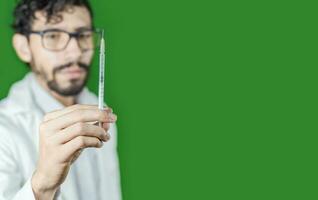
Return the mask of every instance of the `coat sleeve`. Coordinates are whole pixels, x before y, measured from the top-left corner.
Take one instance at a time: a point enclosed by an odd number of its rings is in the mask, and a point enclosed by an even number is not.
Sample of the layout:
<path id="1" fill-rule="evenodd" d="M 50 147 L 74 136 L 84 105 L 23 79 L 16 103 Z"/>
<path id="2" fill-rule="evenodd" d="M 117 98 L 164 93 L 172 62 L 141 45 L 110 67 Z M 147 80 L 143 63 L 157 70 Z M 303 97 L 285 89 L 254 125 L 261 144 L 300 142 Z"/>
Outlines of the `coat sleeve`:
<path id="1" fill-rule="evenodd" d="M 9 122 L 4 122 L 3 116 L 0 116 L 0 200 L 36 200 L 34 196 L 33 191 L 31 185 L 31 176 L 26 181 L 23 177 L 19 169 L 18 160 L 16 160 L 14 149 L 15 144 L 10 136 L 14 128 L 10 126 Z"/>

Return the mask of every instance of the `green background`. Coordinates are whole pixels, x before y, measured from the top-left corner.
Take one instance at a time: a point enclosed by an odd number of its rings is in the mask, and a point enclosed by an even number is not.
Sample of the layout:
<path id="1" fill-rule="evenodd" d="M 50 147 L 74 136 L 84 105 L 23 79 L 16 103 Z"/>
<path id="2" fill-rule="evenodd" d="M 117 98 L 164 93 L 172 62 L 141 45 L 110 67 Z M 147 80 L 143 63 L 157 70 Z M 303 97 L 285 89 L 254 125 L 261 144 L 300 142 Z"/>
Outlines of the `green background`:
<path id="1" fill-rule="evenodd" d="M 317 198 L 317 122 L 316 90 L 317 62 L 317 5 L 304 1 L 207 1 L 201 0 L 193 1 L 169 0 L 154 1 L 138 0 L 132 1 L 92 0 L 96 25 L 107 29 L 107 63 L 106 94 L 108 103 L 118 115 L 119 145 L 123 194 L 125 200 L 206 199 L 224 200 L 289 199 L 309 200 Z M 1 62 L 0 97 L 5 97 L 11 84 L 23 77 L 27 69 L 17 58 L 12 48 L 11 42 L 12 30 L 8 27 L 12 20 L 13 0 L 0 0 L 0 54 Z M 97 92 L 97 67 L 95 62 L 88 86 Z"/>

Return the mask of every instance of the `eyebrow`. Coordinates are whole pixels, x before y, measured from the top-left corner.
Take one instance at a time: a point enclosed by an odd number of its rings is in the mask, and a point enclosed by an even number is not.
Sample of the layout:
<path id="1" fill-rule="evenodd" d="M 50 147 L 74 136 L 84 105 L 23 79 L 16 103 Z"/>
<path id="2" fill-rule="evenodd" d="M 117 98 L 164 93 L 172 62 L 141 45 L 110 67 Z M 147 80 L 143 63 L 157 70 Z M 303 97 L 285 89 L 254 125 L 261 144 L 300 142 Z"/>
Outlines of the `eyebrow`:
<path id="1" fill-rule="evenodd" d="M 93 30 L 93 27 L 91 26 L 82 26 L 84 27 L 79 27 L 74 30 L 77 31 L 82 31 L 85 30 L 83 31 L 88 30 Z"/>
<path id="2" fill-rule="evenodd" d="M 76 32 L 90 30 L 94 30 L 93 26 L 80 26 L 82 27 L 77 27 L 74 31 Z M 54 26 L 50 27 L 50 26 L 44 29 L 47 30 L 60 30 L 69 31 L 65 28 L 67 27 L 58 27 Z"/>

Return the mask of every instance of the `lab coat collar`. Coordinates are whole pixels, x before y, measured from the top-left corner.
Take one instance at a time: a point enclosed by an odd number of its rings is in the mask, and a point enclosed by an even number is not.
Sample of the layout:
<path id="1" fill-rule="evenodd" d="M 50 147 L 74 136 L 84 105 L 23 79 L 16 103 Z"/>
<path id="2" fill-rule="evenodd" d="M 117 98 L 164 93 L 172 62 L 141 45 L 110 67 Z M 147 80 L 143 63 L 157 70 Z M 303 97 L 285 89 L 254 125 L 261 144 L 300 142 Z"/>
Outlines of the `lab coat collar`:
<path id="1" fill-rule="evenodd" d="M 39 84 L 35 77 L 35 74 L 32 72 L 28 72 L 22 80 L 15 83 L 11 88 L 7 99 L 5 100 L 8 104 L 9 110 L 7 111 L 13 114 L 17 114 L 22 112 L 31 113 L 35 110 L 39 108 L 43 111 L 42 115 L 43 114 L 59 109 L 62 109 L 64 106 L 59 102 L 41 86 Z M 85 104 L 96 105 L 98 104 L 98 100 L 95 94 L 91 92 L 85 87 L 82 91 L 77 97 L 77 104 Z"/>
<path id="2" fill-rule="evenodd" d="M 57 100 L 47 91 L 39 84 L 37 79 L 36 78 L 34 73 L 30 73 L 30 79 L 31 89 L 35 100 L 38 106 L 42 109 L 44 113 L 52 112 L 52 111 L 61 109 L 65 107 L 64 105 L 63 105 Z M 96 104 L 96 97 L 93 97 L 90 93 L 86 87 L 80 92 L 80 94 L 76 96 L 76 103 L 81 104 Z"/>

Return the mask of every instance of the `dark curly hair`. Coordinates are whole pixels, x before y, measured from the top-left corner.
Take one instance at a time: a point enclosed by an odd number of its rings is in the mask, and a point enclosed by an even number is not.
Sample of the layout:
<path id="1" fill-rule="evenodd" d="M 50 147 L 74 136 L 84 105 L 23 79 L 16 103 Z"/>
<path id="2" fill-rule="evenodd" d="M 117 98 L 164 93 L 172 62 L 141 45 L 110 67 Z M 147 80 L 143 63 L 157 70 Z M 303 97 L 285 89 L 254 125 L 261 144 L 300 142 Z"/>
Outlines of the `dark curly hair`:
<path id="1" fill-rule="evenodd" d="M 36 19 L 35 12 L 40 11 L 44 11 L 46 16 L 47 22 L 57 22 L 63 19 L 59 14 L 59 12 L 63 11 L 70 6 L 83 6 L 87 8 L 89 12 L 91 17 L 93 17 L 93 13 L 90 5 L 88 0 L 20 0 L 15 9 L 13 14 L 14 16 L 14 21 L 12 26 L 15 32 L 21 34 L 28 35 L 31 30 L 32 24 L 34 19 Z"/>

